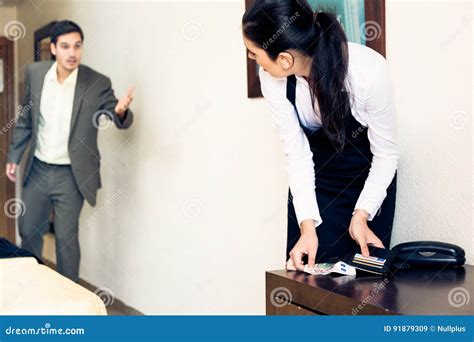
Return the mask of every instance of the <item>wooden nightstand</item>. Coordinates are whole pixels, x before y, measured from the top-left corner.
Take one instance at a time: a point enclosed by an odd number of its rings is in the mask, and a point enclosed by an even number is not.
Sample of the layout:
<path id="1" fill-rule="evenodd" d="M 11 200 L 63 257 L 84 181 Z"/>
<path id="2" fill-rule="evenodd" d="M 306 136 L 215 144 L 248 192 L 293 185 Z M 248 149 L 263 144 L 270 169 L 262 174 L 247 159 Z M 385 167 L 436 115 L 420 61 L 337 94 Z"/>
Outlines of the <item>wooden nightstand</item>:
<path id="1" fill-rule="evenodd" d="M 359 276 L 355 277 L 331 275 L 325 276 L 314 276 L 302 272 L 281 270 L 266 272 L 266 315 L 474 315 L 474 278 L 474 266 L 466 265 L 455 269 L 433 270 L 398 270 L 386 277 L 374 276 Z"/>

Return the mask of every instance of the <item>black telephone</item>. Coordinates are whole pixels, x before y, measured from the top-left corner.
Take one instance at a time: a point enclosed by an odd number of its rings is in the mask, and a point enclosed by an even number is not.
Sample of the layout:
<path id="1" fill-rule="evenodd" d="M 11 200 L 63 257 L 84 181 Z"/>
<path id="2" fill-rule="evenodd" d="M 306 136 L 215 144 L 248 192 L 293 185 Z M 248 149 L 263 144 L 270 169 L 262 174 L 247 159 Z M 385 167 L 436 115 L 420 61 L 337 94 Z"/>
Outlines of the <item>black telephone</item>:
<path id="1" fill-rule="evenodd" d="M 394 261 L 394 266 L 398 268 L 427 268 L 425 267 L 441 268 L 459 266 L 463 265 L 465 262 L 465 253 L 464 249 L 456 245 L 452 244 L 434 241 L 416 241 L 412 242 L 402 243 L 393 247 L 391 251 L 396 251 L 397 255 Z"/>

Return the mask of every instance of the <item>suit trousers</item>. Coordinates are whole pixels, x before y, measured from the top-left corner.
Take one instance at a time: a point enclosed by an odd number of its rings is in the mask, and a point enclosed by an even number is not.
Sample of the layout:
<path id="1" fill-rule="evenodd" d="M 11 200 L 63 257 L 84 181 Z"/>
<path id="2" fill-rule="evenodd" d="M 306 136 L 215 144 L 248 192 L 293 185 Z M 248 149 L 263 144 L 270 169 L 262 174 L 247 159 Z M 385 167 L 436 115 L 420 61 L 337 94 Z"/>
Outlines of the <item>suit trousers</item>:
<path id="1" fill-rule="evenodd" d="M 77 283 L 79 275 L 80 251 L 78 233 L 79 216 L 84 203 L 84 199 L 79 190 L 73 175 L 70 165 L 63 165 L 47 164 L 34 157 L 34 159 L 30 175 L 24 185 L 22 196 L 25 208 L 18 220 L 19 230 L 22 241 L 22 247 L 41 258 L 43 245 L 43 237 L 49 230 L 49 214 L 52 206 L 54 210 L 54 226 L 56 249 L 57 271 Z"/>

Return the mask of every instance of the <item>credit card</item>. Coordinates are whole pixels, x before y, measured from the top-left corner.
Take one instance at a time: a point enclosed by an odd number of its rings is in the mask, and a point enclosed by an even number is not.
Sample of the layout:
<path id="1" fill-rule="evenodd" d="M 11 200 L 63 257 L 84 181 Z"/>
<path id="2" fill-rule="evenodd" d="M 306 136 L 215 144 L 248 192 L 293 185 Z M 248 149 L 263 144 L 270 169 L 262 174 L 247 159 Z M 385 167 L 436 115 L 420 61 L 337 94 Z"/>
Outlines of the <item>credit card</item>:
<path id="1" fill-rule="evenodd" d="M 363 259 L 366 260 L 370 260 L 374 262 L 378 262 L 385 263 L 386 259 L 373 256 L 364 257 L 362 254 L 358 253 L 356 253 L 354 257 L 355 258 Z"/>
<path id="2" fill-rule="evenodd" d="M 353 261 L 358 261 L 358 262 L 370 265 L 378 266 L 382 266 L 386 263 L 384 262 L 373 262 L 375 261 L 359 258 L 354 258 Z"/>
<path id="3" fill-rule="evenodd" d="M 377 265 L 369 264 L 362 262 L 360 262 L 356 260 L 354 260 L 353 263 L 356 264 L 360 264 L 366 266 L 375 268 L 379 269 L 383 269 L 383 265 Z"/>

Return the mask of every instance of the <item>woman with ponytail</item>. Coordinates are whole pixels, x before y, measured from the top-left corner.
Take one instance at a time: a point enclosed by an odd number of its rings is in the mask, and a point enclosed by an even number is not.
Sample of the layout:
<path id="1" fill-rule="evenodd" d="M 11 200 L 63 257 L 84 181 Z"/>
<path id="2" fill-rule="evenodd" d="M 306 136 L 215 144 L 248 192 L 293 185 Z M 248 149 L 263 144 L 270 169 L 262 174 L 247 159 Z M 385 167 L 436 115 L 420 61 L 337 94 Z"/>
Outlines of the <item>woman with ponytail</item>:
<path id="1" fill-rule="evenodd" d="M 260 67 L 259 73 L 262 92 L 269 105 L 288 160 L 289 191 L 288 214 L 287 268 L 304 270 L 303 256 L 308 255 L 308 266 L 313 267 L 315 262 L 335 262 L 359 245 L 362 255 L 369 256 L 368 245 L 389 248 L 395 208 L 396 172 L 399 156 L 395 133 L 395 112 L 391 85 L 386 60 L 375 51 L 363 45 L 348 42 L 342 27 L 333 14 L 321 12 L 315 14 L 305 0 L 257 0 L 244 15 L 242 21 L 243 37 L 250 58 L 255 59 Z"/>

